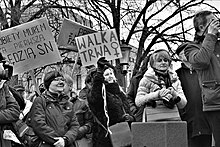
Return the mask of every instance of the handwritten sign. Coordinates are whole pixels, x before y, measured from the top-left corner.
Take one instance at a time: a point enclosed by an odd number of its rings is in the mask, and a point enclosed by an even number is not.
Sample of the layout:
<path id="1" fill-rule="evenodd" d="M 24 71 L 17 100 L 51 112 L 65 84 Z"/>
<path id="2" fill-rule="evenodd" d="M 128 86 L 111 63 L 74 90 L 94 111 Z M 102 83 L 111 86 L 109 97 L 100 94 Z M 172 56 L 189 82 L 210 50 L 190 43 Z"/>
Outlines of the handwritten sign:
<path id="1" fill-rule="evenodd" d="M 12 64 L 13 64 L 14 69 L 14 73 L 12 74 L 18 74 L 27 71 L 53 63 L 60 61 L 61 61 L 61 58 L 54 38 L 50 29 L 46 18 L 40 18 L 42 19 L 35 20 L 15 27 L 4 30 L 0 32 L 0 52 L 2 52 L 3 56 Z"/>
<path id="2" fill-rule="evenodd" d="M 120 46 L 115 29 L 112 29 L 108 30 L 95 33 L 82 36 L 78 37 L 75 38 L 79 53 L 81 61 L 83 66 L 87 66 L 96 64 L 97 60 L 101 57 L 106 57 L 107 60 L 111 60 L 121 58 L 122 56 Z"/>
<path id="3" fill-rule="evenodd" d="M 91 29 L 91 28 L 84 26 L 69 19 L 67 19 L 65 18 L 62 25 L 59 36 L 58 37 L 58 43 L 59 47 L 63 47 L 69 49 L 70 49 L 77 52 L 78 50 L 76 45 L 75 38 L 76 37 L 96 32 L 96 31 Z"/>

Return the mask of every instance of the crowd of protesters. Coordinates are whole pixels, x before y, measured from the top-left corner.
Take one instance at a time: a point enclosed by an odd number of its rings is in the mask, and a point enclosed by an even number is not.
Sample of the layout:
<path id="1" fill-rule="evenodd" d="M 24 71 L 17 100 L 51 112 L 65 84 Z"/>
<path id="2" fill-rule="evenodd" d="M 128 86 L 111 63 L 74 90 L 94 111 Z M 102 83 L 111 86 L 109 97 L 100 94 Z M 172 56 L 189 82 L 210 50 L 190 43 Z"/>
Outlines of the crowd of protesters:
<path id="1" fill-rule="evenodd" d="M 75 91 L 72 91 L 74 82 L 71 76 L 54 70 L 46 73 L 44 77 L 43 82 L 39 87 L 39 92 L 34 92 L 25 98 L 25 90 L 23 86 L 19 85 L 11 86 L 6 82 L 10 79 L 10 75 L 0 75 L 0 147 L 107 147 L 113 147 L 110 127 L 122 122 L 130 126 L 134 122 L 187 121 L 187 138 L 189 147 L 212 147 L 212 134 L 215 142 L 215 147 L 220 147 L 220 73 L 220 44 L 219 40 L 220 34 L 220 21 L 211 11 L 201 11 L 195 15 L 193 21 L 196 33 L 194 41 L 184 43 L 176 49 L 176 53 L 181 61 L 181 68 L 174 71 L 172 65 L 172 59 L 169 53 L 166 49 L 162 49 L 156 50 L 148 55 L 144 60 L 139 71 L 130 81 L 130 85 L 126 93 L 118 83 L 115 74 L 115 67 L 110 64 L 104 57 L 99 58 L 97 62 L 97 68 L 91 70 L 88 74 L 85 81 L 85 86 L 79 93 L 79 98 Z M 32 127 L 32 133 L 37 137 L 24 137 L 26 132 L 30 131 Z M 11 66 L 0 66 L 0 70 L 3 71 L 7 68 L 11 69 Z M 0 61 L 5 63 L 5 59 L 0 53 Z M 24 139 L 32 139 L 31 143 Z"/>

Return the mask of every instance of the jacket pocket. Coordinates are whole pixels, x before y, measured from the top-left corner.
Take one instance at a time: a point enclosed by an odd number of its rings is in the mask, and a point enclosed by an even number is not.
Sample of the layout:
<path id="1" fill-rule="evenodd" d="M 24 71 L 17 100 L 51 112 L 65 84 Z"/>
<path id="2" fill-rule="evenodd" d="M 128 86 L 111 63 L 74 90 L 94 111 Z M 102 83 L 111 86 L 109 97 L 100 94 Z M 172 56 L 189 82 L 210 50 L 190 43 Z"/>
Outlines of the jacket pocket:
<path id="1" fill-rule="evenodd" d="M 202 95 L 204 104 L 208 105 L 217 104 L 217 103 L 220 104 L 220 82 L 216 81 L 217 80 L 214 80 L 210 81 L 204 81 L 202 84 Z"/>

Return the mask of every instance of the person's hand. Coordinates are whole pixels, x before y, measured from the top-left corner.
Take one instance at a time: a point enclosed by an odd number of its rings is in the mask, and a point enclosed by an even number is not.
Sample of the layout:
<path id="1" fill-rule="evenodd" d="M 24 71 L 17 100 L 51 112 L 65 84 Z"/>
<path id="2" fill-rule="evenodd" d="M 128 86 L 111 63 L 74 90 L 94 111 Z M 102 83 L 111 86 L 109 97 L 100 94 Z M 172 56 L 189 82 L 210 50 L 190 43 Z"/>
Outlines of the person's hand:
<path id="1" fill-rule="evenodd" d="M 138 110 L 135 106 L 131 106 L 130 109 L 131 113 L 134 115 L 137 111 Z"/>
<path id="2" fill-rule="evenodd" d="M 105 67 L 106 66 L 114 69 L 114 67 L 104 58 L 106 57 L 102 57 L 98 59 L 97 63 L 98 67 L 98 71 L 104 71 Z"/>
<path id="3" fill-rule="evenodd" d="M 215 19 L 211 20 L 211 21 L 208 28 L 208 33 L 216 35 L 218 34 L 218 31 L 220 31 L 220 21 L 216 19 Z"/>
<path id="4" fill-rule="evenodd" d="M 163 89 L 160 89 L 158 94 L 159 98 L 163 98 L 164 97 L 168 94 L 170 94 L 170 90 L 165 88 L 161 88 Z"/>
<path id="5" fill-rule="evenodd" d="M 134 117 L 128 114 L 124 114 L 122 117 L 125 122 L 130 122 L 134 121 Z"/>
<path id="6" fill-rule="evenodd" d="M 65 143 L 64 138 L 60 137 L 55 137 L 54 139 L 58 140 L 53 144 L 55 147 L 64 147 L 65 145 Z"/>
<path id="7" fill-rule="evenodd" d="M 174 99 L 178 96 L 178 94 L 174 88 L 172 87 L 167 88 L 171 91 L 170 92 Z"/>

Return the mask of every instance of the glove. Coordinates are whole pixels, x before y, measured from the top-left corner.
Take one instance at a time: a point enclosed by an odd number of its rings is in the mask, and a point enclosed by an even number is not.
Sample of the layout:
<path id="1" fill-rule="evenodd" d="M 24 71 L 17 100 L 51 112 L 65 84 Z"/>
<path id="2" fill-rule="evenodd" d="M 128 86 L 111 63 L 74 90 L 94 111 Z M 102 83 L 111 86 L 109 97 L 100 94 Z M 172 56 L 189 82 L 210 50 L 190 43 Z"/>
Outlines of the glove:
<path id="1" fill-rule="evenodd" d="M 77 139 L 79 139 L 83 137 L 83 136 L 89 132 L 89 127 L 85 125 L 83 126 L 81 126 L 78 130 Z"/>
<path id="2" fill-rule="evenodd" d="M 128 114 L 124 114 L 122 117 L 125 122 L 133 122 L 134 121 L 134 117 Z"/>
<path id="3" fill-rule="evenodd" d="M 114 69 L 114 66 L 111 65 L 105 58 L 106 57 L 103 57 L 99 58 L 98 62 L 97 60 L 98 70 L 99 72 L 103 72 L 104 71 L 106 67 L 110 67 L 110 68 Z"/>

